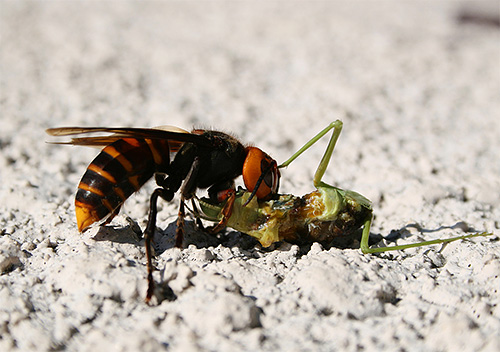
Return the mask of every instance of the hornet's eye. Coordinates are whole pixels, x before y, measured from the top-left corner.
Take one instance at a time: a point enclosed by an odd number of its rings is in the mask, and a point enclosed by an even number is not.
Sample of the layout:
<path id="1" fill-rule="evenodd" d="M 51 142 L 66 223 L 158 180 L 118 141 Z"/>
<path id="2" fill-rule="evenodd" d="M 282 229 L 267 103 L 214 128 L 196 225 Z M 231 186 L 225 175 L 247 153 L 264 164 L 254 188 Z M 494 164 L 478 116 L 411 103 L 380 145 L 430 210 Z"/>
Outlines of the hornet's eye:
<path id="1" fill-rule="evenodd" d="M 252 147 L 247 147 L 247 155 L 243 167 L 243 172 L 242 172 L 245 185 L 249 191 L 255 194 L 259 200 L 266 200 L 271 198 L 278 191 L 280 174 L 275 160 L 258 148 Z M 255 190 L 256 186 L 259 189 Z"/>
<path id="2" fill-rule="evenodd" d="M 263 159 L 261 163 L 261 171 L 266 173 L 265 174 L 263 179 L 263 183 L 259 189 L 265 184 L 270 190 L 272 194 L 276 194 L 278 191 L 279 185 L 280 173 L 277 167 L 276 161 L 271 159 L 271 163 L 268 159 Z"/>

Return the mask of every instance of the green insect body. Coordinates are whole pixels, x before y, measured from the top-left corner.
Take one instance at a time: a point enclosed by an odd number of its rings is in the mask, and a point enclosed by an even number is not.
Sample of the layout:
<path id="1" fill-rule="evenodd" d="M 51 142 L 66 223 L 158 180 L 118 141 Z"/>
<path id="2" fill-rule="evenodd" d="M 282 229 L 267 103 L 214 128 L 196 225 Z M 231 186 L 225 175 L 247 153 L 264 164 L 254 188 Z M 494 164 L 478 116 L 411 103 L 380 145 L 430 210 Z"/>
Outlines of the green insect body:
<path id="1" fill-rule="evenodd" d="M 362 253 L 370 253 L 390 251 L 441 243 L 446 243 L 466 238 L 493 235 L 487 232 L 470 234 L 446 239 L 439 239 L 410 244 L 395 246 L 370 248 L 368 243 L 372 218 L 372 202 L 357 192 L 331 186 L 321 181 L 326 170 L 343 125 L 338 119 L 316 135 L 289 159 L 278 167 L 286 167 L 301 154 L 326 134 L 329 130 L 334 130 L 326 151 L 319 165 L 314 178 L 314 185 L 316 190 L 301 197 L 288 194 L 279 195 L 276 199 L 265 201 L 258 201 L 255 197 L 247 203 L 251 193 L 243 189 L 237 191 L 230 217 L 225 220 L 223 211 L 225 203 L 215 203 L 207 198 L 197 199 L 202 213 L 197 215 L 207 220 L 215 222 L 224 222 L 226 226 L 256 238 L 265 248 L 276 242 L 283 241 L 300 244 L 304 243 L 317 242 L 338 247 L 348 246 L 352 241 L 352 236 L 363 227 L 360 245 Z"/>
<path id="2" fill-rule="evenodd" d="M 360 194 L 325 185 L 312 192 L 300 197 L 288 194 L 280 195 L 278 199 L 260 202 L 254 197 L 247 205 L 243 206 L 250 196 L 250 192 L 241 190 L 237 193 L 232 215 L 227 222 L 227 226 L 256 238 L 265 248 L 275 242 L 284 241 L 296 243 L 318 242 L 342 247 L 351 237 L 372 215 L 371 202 Z M 199 199 L 199 204 L 206 218 L 215 221 L 221 221 L 223 204 L 211 204 L 207 198 Z"/>

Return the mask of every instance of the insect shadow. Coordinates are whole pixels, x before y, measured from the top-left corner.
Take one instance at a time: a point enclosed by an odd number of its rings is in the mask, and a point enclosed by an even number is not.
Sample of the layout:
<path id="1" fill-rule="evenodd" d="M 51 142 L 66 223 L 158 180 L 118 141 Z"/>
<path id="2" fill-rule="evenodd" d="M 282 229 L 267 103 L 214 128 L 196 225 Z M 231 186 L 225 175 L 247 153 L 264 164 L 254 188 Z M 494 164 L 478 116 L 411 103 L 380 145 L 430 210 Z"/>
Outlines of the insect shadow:
<path id="1" fill-rule="evenodd" d="M 186 220 L 184 225 L 185 227 L 184 248 L 194 244 L 197 249 L 221 246 L 228 248 L 239 248 L 240 250 L 247 251 L 255 247 L 259 247 L 260 243 L 256 239 L 238 231 L 229 231 L 213 234 L 201 229 L 191 220 Z M 96 241 L 108 241 L 116 243 L 131 244 L 138 246 L 143 246 L 143 240 L 140 232 L 138 232 L 138 223 L 131 223 L 125 226 L 111 225 L 100 226 L 92 239 Z M 175 238 L 177 227 L 176 221 L 173 221 L 164 229 L 157 228 L 154 235 L 154 250 L 157 255 L 161 255 L 165 251 L 176 247 Z M 129 218 L 129 222 L 134 221 Z"/>
<path id="2" fill-rule="evenodd" d="M 199 249 L 220 246 L 228 248 L 236 247 L 244 251 L 248 250 L 260 245 L 258 241 L 252 237 L 237 231 L 229 231 L 213 234 L 205 230 L 198 227 L 194 221 L 190 220 L 186 220 L 184 225 L 186 230 L 183 245 L 186 248 L 192 245 Z M 164 230 L 159 229 L 155 232 L 153 244 L 154 243 L 155 254 L 159 255 L 164 252 L 164 251 L 175 247 L 176 222 L 174 221 L 167 226 Z"/>
<path id="3" fill-rule="evenodd" d="M 453 225 L 442 225 L 434 229 L 427 229 L 418 223 L 411 223 L 402 227 L 402 228 L 393 230 L 387 235 L 383 237 L 386 241 L 391 242 L 395 242 L 399 239 L 404 239 L 414 236 L 416 235 L 409 230 L 412 229 L 416 229 L 420 233 L 433 233 L 448 229 L 453 230 L 461 230 L 465 233 L 469 233 L 478 232 L 477 230 L 463 221 L 459 221 Z"/>
<path id="4" fill-rule="evenodd" d="M 108 226 L 100 226 L 96 234 L 92 238 L 93 240 L 98 241 L 108 241 L 118 243 L 124 243 L 137 245 L 141 245 L 141 239 L 133 229 L 133 225 L 128 225 L 124 227 L 118 226 L 106 225 Z"/>
<path id="5" fill-rule="evenodd" d="M 253 250 L 255 249 L 261 252 L 288 251 L 292 245 L 298 245 L 300 249 L 299 254 L 300 256 L 308 254 L 314 242 L 308 241 L 299 242 L 279 241 L 274 243 L 267 247 L 263 246 L 257 239 L 242 232 L 228 228 L 224 231 L 214 234 L 198 227 L 193 220 L 185 222 L 186 230 L 184 241 L 184 248 L 192 245 L 199 249 L 220 246 L 227 248 L 237 248 L 250 257 L 254 257 Z M 345 236 L 336 237 L 332 240 L 324 242 L 318 241 L 325 250 L 332 248 L 345 249 L 359 249 L 362 236 L 362 229 Z M 163 230 L 157 230 L 154 240 L 155 246 L 155 251 L 158 255 L 171 248 L 175 248 L 175 241 L 176 223 L 172 222 Z M 375 245 L 385 238 L 379 234 L 370 233 L 369 238 L 369 245 Z"/>

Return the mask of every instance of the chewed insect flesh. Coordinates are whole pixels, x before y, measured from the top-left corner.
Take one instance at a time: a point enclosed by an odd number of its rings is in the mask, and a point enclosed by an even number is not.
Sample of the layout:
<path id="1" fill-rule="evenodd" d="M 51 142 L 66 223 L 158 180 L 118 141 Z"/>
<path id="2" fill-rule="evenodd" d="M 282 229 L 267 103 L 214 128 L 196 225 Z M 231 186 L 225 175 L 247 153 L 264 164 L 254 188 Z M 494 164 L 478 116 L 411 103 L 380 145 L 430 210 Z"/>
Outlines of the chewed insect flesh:
<path id="1" fill-rule="evenodd" d="M 492 235 L 484 232 L 444 239 L 439 239 L 410 244 L 387 247 L 369 248 L 369 238 L 372 219 L 372 204 L 367 198 L 356 192 L 328 185 L 321 180 L 327 168 L 343 125 L 338 119 L 313 138 L 289 159 L 277 167 L 282 168 L 287 166 L 301 154 L 331 130 L 333 130 L 332 136 L 314 177 L 315 190 L 301 197 L 288 194 L 279 194 L 269 200 L 262 200 L 251 198 L 251 193 L 243 189 L 239 190 L 233 202 L 231 218 L 223 220 L 227 226 L 256 238 L 265 247 L 279 241 L 288 241 L 294 243 L 317 242 L 333 245 L 344 245 L 352 234 L 362 229 L 360 247 L 363 253 L 374 253 L 449 242 L 472 237 Z M 202 198 L 197 200 L 201 210 L 200 216 L 207 220 L 220 221 L 226 215 L 222 212 L 225 202 L 218 203 L 206 198 Z"/>
<path id="2" fill-rule="evenodd" d="M 244 206 L 250 197 L 250 193 L 242 189 L 238 191 L 233 207 L 233 213 L 227 222 L 227 226 L 256 238 L 265 248 L 276 242 L 283 241 L 300 244 L 318 242 L 330 245 L 341 246 L 348 243 L 351 235 L 363 226 L 371 219 L 372 209 L 369 200 L 356 192 L 348 191 L 333 187 L 321 187 L 316 190 L 301 197 L 288 194 L 281 194 L 278 198 L 259 202 L 254 198 Z M 212 204 L 209 199 L 203 198 L 198 200 L 204 218 L 215 221 L 220 218 L 221 205 Z"/>

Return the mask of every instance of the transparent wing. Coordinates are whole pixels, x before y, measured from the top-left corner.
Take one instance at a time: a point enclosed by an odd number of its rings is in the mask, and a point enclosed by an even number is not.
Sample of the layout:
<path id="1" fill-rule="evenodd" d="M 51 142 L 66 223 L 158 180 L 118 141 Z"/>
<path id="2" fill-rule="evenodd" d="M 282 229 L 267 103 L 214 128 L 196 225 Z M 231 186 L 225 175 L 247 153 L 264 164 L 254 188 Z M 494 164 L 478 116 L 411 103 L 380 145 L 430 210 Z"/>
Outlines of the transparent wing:
<path id="1" fill-rule="evenodd" d="M 64 142 L 50 142 L 54 144 L 63 144 L 89 146 L 106 146 L 120 139 L 127 138 L 152 139 L 161 139 L 168 140 L 172 151 L 177 151 L 184 142 L 191 142 L 203 146 L 210 146 L 211 144 L 207 138 L 201 135 L 189 133 L 189 132 L 180 128 L 172 126 L 160 126 L 153 128 L 132 128 L 110 127 L 67 127 L 51 128 L 46 130 L 47 134 L 58 137 L 79 135 L 84 134 L 105 134 L 110 133 L 110 135 L 104 135 L 84 137 L 73 137 L 70 141 Z"/>

